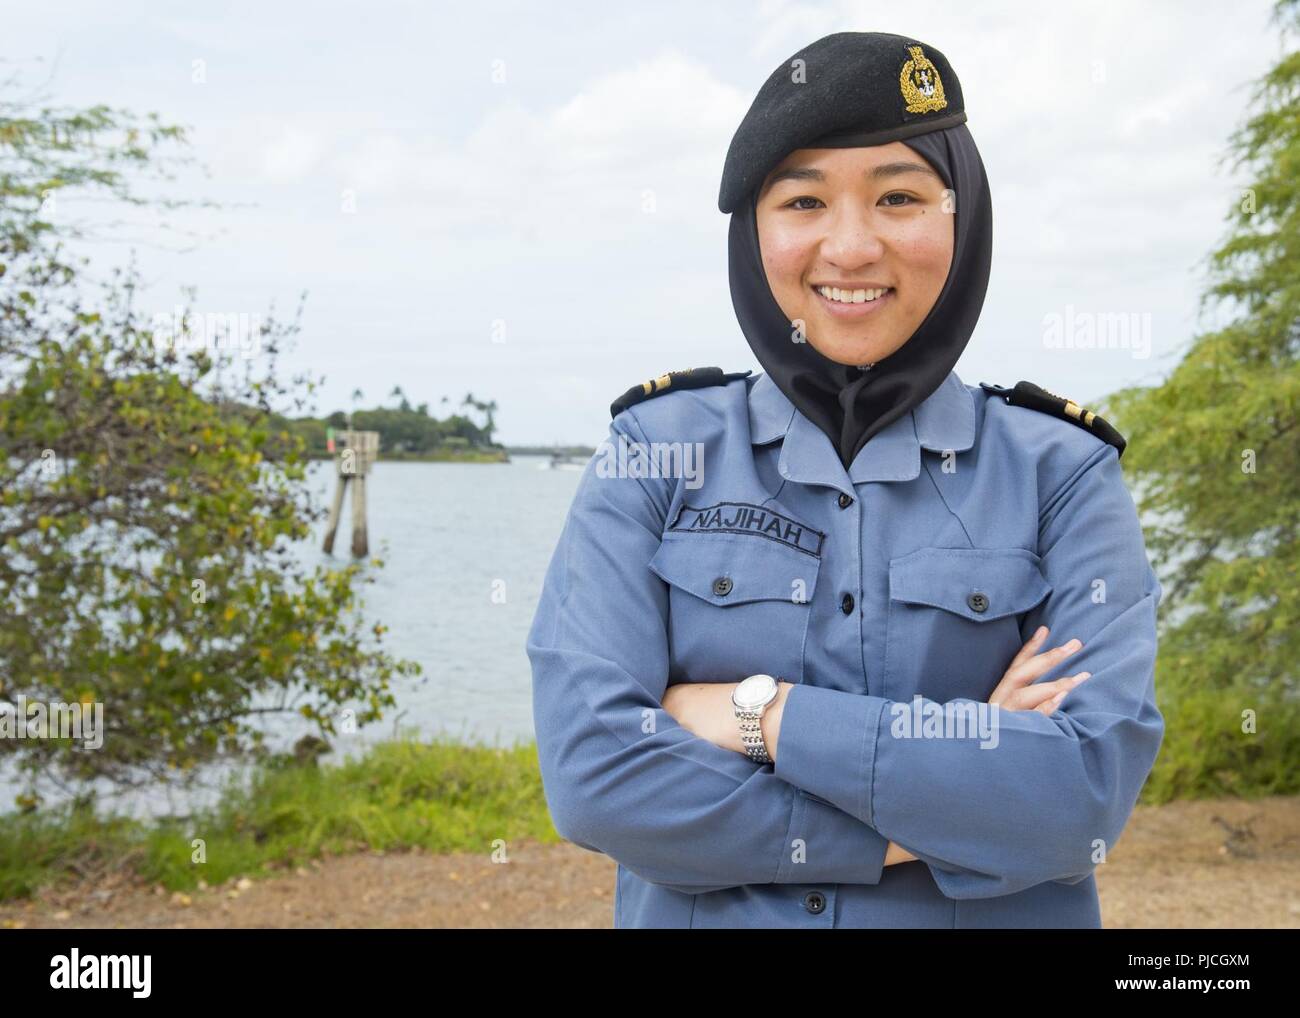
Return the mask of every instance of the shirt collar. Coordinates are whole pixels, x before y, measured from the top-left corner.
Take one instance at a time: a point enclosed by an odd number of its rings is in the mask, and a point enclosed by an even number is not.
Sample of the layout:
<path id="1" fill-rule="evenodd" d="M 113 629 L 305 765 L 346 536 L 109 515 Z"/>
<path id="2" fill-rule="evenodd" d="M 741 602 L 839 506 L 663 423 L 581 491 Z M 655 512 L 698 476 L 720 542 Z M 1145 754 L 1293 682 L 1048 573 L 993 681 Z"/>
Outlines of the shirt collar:
<path id="1" fill-rule="evenodd" d="M 973 396 L 953 370 L 935 391 L 922 402 L 872 437 L 862 448 L 846 473 L 828 436 L 796 408 L 765 372 L 753 384 L 749 397 L 749 415 L 752 444 L 760 445 L 783 440 L 778 467 L 782 476 L 795 481 L 832 487 L 853 496 L 853 485 L 873 481 L 903 481 L 915 479 L 920 473 L 920 448 L 939 453 L 966 451 L 974 445 L 975 411 Z"/>

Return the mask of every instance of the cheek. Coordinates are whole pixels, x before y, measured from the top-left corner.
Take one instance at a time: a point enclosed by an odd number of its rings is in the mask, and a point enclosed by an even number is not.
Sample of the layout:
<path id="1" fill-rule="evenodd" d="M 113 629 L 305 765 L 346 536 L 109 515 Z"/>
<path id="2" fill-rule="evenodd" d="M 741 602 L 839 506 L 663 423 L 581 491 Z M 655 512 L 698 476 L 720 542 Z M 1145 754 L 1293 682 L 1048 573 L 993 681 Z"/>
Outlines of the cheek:
<path id="1" fill-rule="evenodd" d="M 802 277 L 811 249 L 810 245 L 796 233 L 790 231 L 768 232 L 760 236 L 760 247 L 765 270 L 774 292 L 801 290 Z"/>
<path id="2" fill-rule="evenodd" d="M 936 277 L 940 285 L 946 278 L 952 257 L 953 243 L 953 221 L 951 215 L 935 212 L 928 212 L 903 226 L 895 238 L 894 247 L 902 260 L 912 272 L 920 276 L 930 278 Z"/>

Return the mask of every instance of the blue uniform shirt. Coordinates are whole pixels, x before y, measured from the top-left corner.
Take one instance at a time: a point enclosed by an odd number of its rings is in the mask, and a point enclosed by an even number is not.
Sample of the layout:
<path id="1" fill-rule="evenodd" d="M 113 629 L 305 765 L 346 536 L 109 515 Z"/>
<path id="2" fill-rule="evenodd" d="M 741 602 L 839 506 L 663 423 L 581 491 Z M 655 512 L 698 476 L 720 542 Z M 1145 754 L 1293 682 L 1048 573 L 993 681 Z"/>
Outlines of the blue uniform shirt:
<path id="1" fill-rule="evenodd" d="M 528 641 L 539 766 L 552 819 L 563 837 L 617 861 L 616 927 L 1099 927 L 1094 869 L 1119 838 L 1160 747 L 1165 724 L 1155 702 L 1156 610 L 1161 594 L 1114 448 L 1079 426 L 964 384 L 954 371 L 930 397 L 868 441 L 846 472 L 827 437 L 764 375 L 660 395 L 621 411 L 582 477 L 547 573 Z M 683 729 L 660 704 L 669 683 L 735 682 L 760 671 L 791 683 L 773 764 L 759 764 Z M 1038 681 L 1091 671 L 1052 714 L 989 708 L 986 702 L 1017 652 L 1041 623 L 1051 627 L 1044 651 L 1077 638 L 1085 645 Z M 981 706 L 994 728 L 958 730 L 935 715 Z M 890 839 L 919 859 L 884 867 Z"/>

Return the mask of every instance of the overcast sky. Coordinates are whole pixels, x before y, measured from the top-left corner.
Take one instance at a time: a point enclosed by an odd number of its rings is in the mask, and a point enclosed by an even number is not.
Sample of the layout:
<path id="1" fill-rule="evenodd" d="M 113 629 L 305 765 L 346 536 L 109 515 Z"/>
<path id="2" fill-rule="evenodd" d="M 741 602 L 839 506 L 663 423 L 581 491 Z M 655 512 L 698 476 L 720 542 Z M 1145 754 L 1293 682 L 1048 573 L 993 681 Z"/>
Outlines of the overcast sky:
<path id="1" fill-rule="evenodd" d="M 727 370 L 760 369 L 735 321 L 726 280 L 727 219 L 716 206 L 724 154 L 759 85 L 796 50 L 833 31 L 883 31 L 913 36 L 943 51 L 961 79 L 971 129 L 990 176 L 994 214 L 994 268 L 981 320 L 956 370 L 967 383 L 1033 381 L 1084 402 L 1126 384 L 1158 382 L 1196 329 L 1204 256 L 1221 242 L 1241 181 L 1219 162 L 1246 109 L 1251 85 L 1283 52 L 1266 2 L 1009 4 L 729 3 L 263 3 L 56 3 L 6 5 L 1 53 L 7 74 L 61 104 L 122 106 L 189 127 L 195 156 L 211 175 L 189 171 L 178 192 L 229 206 L 173 220 L 204 235 L 199 249 L 178 254 L 178 236 L 146 229 L 92 249 L 97 259 L 125 260 L 132 240 L 148 286 L 141 306 L 168 313 L 193 284 L 199 312 L 290 313 L 306 289 L 303 330 L 283 369 L 326 376 L 316 408 L 346 409 L 359 386 L 368 406 L 387 398 L 394 385 L 441 416 L 443 396 L 497 400 L 498 438 L 507 443 L 597 443 L 607 434 L 609 402 L 632 384 L 672 369 L 717 364 Z M 1120 314 L 1150 322 L 1150 348 L 1058 349 L 1047 342 L 1049 316 Z"/>

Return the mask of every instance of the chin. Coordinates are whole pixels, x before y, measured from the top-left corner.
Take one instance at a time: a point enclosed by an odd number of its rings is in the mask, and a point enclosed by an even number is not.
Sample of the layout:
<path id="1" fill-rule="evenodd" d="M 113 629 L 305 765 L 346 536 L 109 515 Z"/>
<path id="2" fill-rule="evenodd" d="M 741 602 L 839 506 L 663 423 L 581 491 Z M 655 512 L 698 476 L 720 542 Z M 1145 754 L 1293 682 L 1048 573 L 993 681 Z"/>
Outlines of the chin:
<path id="1" fill-rule="evenodd" d="M 879 362 L 895 352 L 896 347 L 887 347 L 881 344 L 838 344 L 820 345 L 813 343 L 814 348 L 825 357 L 840 364 L 855 366 Z"/>

